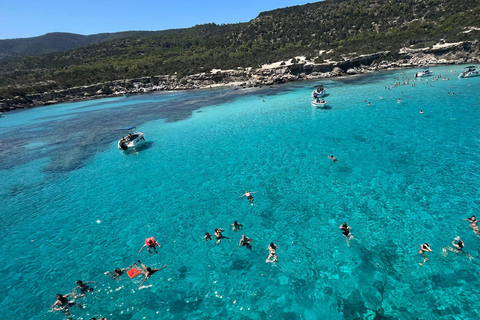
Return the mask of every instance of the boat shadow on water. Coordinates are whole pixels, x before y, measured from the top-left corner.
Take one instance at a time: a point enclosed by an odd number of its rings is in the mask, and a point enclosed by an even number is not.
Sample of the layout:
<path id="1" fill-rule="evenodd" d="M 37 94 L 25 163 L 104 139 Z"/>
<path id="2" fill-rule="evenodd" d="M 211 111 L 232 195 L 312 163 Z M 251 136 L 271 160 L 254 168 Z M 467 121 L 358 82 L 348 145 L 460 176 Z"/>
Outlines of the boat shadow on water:
<path id="1" fill-rule="evenodd" d="M 147 141 L 145 142 L 139 146 L 132 148 L 129 149 L 125 151 L 122 151 L 126 154 L 135 154 L 149 149 L 153 147 L 154 146 L 154 142 L 152 141 Z"/>

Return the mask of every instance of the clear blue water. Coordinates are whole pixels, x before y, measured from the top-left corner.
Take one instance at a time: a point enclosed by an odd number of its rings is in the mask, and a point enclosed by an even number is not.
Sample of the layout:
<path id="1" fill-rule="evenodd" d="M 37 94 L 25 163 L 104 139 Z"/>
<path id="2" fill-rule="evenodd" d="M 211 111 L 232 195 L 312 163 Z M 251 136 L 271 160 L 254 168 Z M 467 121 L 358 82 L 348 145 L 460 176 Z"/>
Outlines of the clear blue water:
<path id="1" fill-rule="evenodd" d="M 460 71 L 463 66 L 433 67 L 433 72 L 450 80 L 434 82 L 430 79 L 386 89 L 402 79 L 414 80 L 415 69 L 253 89 L 225 89 L 155 94 L 57 105 L 7 113 L 0 121 L 0 227 L 3 284 L 0 288 L 1 319 L 65 319 L 62 313 L 49 311 L 57 293 L 69 293 L 77 280 L 94 281 L 95 291 L 77 299 L 85 308 L 71 308 L 75 320 L 103 316 L 115 319 L 478 319 L 480 315 L 478 295 L 480 271 L 480 240 L 463 220 L 480 211 L 480 78 L 457 79 L 451 70 Z M 152 267 L 168 266 L 154 275 L 139 290 L 140 276 L 132 280 L 125 275 L 113 282 L 104 272 L 130 265 L 138 259 Z M 138 152 L 123 153 L 115 146 L 121 134 L 114 129 L 135 124 L 145 133 L 148 141 Z M 313 109 L 308 100 L 314 84 L 326 85 L 330 109 Z M 473 261 L 461 254 L 441 255 L 456 235 L 461 236 Z M 155 236 L 162 246 L 157 255 L 137 252 L 149 236 Z M 212 233 L 216 227 L 227 230 L 222 244 L 201 241 L 205 231 Z M 430 260 L 421 268 L 418 246 L 427 241 L 431 246 Z M 277 243 L 278 264 L 265 264 L 270 241 Z M 338 227 L 347 220 L 354 237 L 349 248 Z M 253 252 L 236 247 L 243 233 L 253 239 Z M 245 190 L 257 191 L 253 208 L 242 195 Z M 245 226 L 243 232 L 234 233 L 227 228 L 235 219 Z M 340 160 L 335 164 L 326 157 L 332 153 Z"/>

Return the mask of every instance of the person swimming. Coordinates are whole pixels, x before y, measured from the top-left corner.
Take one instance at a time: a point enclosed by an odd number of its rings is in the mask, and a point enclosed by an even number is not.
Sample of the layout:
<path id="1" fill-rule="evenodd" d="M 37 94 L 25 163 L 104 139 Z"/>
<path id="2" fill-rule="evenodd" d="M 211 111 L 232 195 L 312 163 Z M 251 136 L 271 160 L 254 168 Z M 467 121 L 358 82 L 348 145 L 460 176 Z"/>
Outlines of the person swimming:
<path id="1" fill-rule="evenodd" d="M 339 228 L 344 236 L 347 242 L 347 245 L 350 246 L 349 240 L 353 239 L 353 235 L 350 232 L 351 227 L 346 224 L 348 223 L 344 222 Z"/>
<path id="2" fill-rule="evenodd" d="M 224 232 L 224 230 L 220 229 L 215 229 L 215 231 L 214 235 L 215 235 L 217 240 L 216 243 L 219 244 L 223 238 L 230 239 L 227 237 L 223 236 L 222 232 Z"/>
<path id="3" fill-rule="evenodd" d="M 205 241 L 213 240 L 211 239 L 213 238 L 212 235 L 207 232 L 206 231 L 204 238 Z"/>
<path id="4" fill-rule="evenodd" d="M 252 250 L 251 241 L 253 240 L 249 238 L 244 235 L 242 235 L 242 237 L 240 241 L 239 242 L 239 246 L 237 247 L 245 246 L 247 249 Z"/>
<path id="5" fill-rule="evenodd" d="M 149 267 L 147 267 L 139 260 L 137 260 L 141 266 L 143 268 L 140 268 L 135 262 L 134 265 L 144 276 L 144 279 L 139 286 L 139 289 L 147 279 L 148 278 L 152 275 L 158 271 L 162 270 L 167 267 L 166 266 L 166 265 L 159 269 L 153 269 Z"/>
<path id="6" fill-rule="evenodd" d="M 139 254 L 143 249 L 143 248 L 147 247 L 147 251 L 148 249 L 149 253 L 152 253 L 151 250 L 153 248 L 156 254 L 157 252 L 156 246 L 157 247 L 161 248 L 161 245 L 156 241 L 154 237 L 150 237 L 145 239 L 145 243 L 142 247 L 138 252 Z"/>
<path id="7" fill-rule="evenodd" d="M 249 202 L 253 207 L 254 201 L 254 199 L 252 195 L 250 194 L 256 193 L 259 191 L 248 192 L 250 191 L 245 191 L 245 193 L 241 196 L 240 197 L 240 198 L 246 196 L 248 201 L 249 201 Z"/>
<path id="8" fill-rule="evenodd" d="M 114 280 L 120 276 L 125 272 L 125 269 L 116 268 L 113 272 L 108 272 L 108 275 L 114 279 Z"/>
<path id="9" fill-rule="evenodd" d="M 265 262 L 267 263 L 271 263 L 278 262 L 278 258 L 276 254 L 276 251 L 277 247 L 272 241 L 268 247 L 269 252 L 269 256 L 267 258 Z"/>
<path id="10" fill-rule="evenodd" d="M 478 224 L 478 220 L 476 218 L 473 214 L 471 218 L 463 219 L 460 221 L 468 221 L 470 227 L 477 236 L 480 236 L 480 232 Z"/>
<path id="11" fill-rule="evenodd" d="M 63 312 L 68 319 L 71 319 L 71 314 L 69 310 L 69 308 L 73 306 L 77 306 L 81 307 L 81 304 L 78 304 L 72 301 L 69 301 L 68 297 L 72 296 L 69 294 L 65 295 L 59 294 L 56 295 L 56 300 L 55 302 L 51 307 L 52 310 L 59 311 Z"/>
<path id="12" fill-rule="evenodd" d="M 327 157 L 334 162 L 337 162 L 339 160 L 337 159 L 336 158 L 334 155 L 331 155 Z"/>
<path id="13" fill-rule="evenodd" d="M 443 256 L 447 257 L 447 250 L 456 253 L 464 253 L 468 258 L 471 262 L 473 259 L 473 257 L 469 254 L 463 250 L 465 246 L 465 245 L 462 239 L 458 236 L 456 236 L 452 241 L 452 243 L 451 243 L 453 247 L 454 248 L 450 247 L 443 248 Z"/>
<path id="14" fill-rule="evenodd" d="M 237 232 L 241 230 L 242 228 L 243 230 L 243 225 L 238 223 L 239 222 L 235 221 L 228 227 L 232 229 L 232 231 Z"/>
<path id="15" fill-rule="evenodd" d="M 76 282 L 77 286 L 71 291 L 74 292 L 78 289 L 79 289 L 79 291 L 80 295 L 84 295 L 88 292 L 90 292 L 94 290 L 92 287 L 86 285 L 86 284 L 91 283 L 95 283 L 95 281 L 82 282 L 81 280 L 77 280 Z"/>
<path id="16" fill-rule="evenodd" d="M 424 266 L 422 265 L 426 264 L 424 263 L 430 259 L 425 255 L 425 252 L 432 252 L 431 248 L 430 250 L 430 245 L 427 243 L 423 243 L 425 244 L 420 244 L 420 247 L 418 253 L 424 257 L 424 259 L 422 263 L 419 263 L 420 266 Z"/>

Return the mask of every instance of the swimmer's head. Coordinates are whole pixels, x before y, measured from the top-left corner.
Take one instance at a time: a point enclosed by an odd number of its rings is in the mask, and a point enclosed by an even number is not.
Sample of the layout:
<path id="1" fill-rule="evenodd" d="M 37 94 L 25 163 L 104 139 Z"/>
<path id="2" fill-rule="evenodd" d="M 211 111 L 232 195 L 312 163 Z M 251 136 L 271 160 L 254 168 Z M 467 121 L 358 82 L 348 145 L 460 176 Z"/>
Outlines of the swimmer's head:
<path id="1" fill-rule="evenodd" d="M 115 272 L 120 273 L 121 271 L 121 269 L 120 268 L 117 268 L 116 267 Z"/>
<path id="2" fill-rule="evenodd" d="M 237 221 L 234 221 L 234 224 L 237 224 Z"/>
<path id="3" fill-rule="evenodd" d="M 77 279 L 76 284 L 80 286 L 84 284 L 83 283 L 81 280 L 78 280 Z"/>
<path id="4" fill-rule="evenodd" d="M 56 294 L 56 299 L 59 300 L 63 298 L 63 295 L 61 294 Z"/>
<path id="5" fill-rule="evenodd" d="M 153 270 L 149 267 L 148 267 L 145 269 L 149 272 L 151 272 Z"/>
<path id="6" fill-rule="evenodd" d="M 150 244 L 154 243 L 153 242 L 152 239 L 148 239 L 150 240 L 146 241 Z"/>

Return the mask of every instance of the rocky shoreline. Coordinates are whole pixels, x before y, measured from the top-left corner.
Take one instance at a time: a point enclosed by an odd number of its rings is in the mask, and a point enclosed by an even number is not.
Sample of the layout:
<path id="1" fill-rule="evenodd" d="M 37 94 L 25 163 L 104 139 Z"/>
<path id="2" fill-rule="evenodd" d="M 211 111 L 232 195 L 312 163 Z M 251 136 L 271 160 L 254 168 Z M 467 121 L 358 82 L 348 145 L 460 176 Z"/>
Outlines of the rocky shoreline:
<path id="1" fill-rule="evenodd" d="M 265 86 L 301 80 L 326 78 L 392 69 L 411 68 L 429 65 L 464 64 L 474 64 L 480 62 L 480 50 L 478 41 L 466 42 L 439 44 L 429 48 L 418 49 L 404 48 L 394 53 L 387 51 L 347 58 L 342 61 L 329 61 L 324 63 L 316 64 L 311 61 L 299 60 L 284 62 L 274 67 L 264 67 L 256 69 L 246 68 L 239 68 L 235 70 L 221 70 L 178 78 L 176 75 L 168 75 L 119 80 L 49 92 L 19 96 L 12 99 L 0 100 L 0 111 L 8 111 L 67 102 L 89 100 L 99 98 L 121 96 L 159 91 L 190 90 L 223 86 L 231 86 L 252 87 Z"/>

